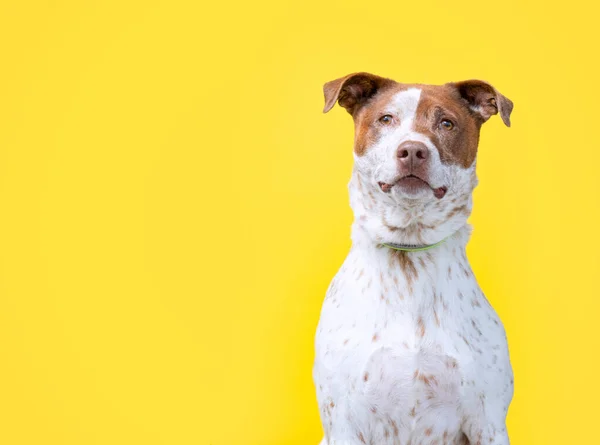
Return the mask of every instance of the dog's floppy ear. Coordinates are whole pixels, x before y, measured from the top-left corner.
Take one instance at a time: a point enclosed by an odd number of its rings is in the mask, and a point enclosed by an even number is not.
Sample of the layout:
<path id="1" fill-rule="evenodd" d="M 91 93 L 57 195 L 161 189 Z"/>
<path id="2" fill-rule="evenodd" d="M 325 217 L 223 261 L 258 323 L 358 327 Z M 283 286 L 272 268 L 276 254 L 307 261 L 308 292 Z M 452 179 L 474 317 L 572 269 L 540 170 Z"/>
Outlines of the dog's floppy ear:
<path id="1" fill-rule="evenodd" d="M 347 110 L 352 115 L 371 97 L 384 86 L 394 81 L 384 78 L 364 72 L 350 74 L 346 76 L 326 83 L 323 88 L 325 100 L 325 105 L 323 111 L 325 113 L 332 109 L 336 102 Z"/>
<path id="2" fill-rule="evenodd" d="M 481 80 L 469 80 L 450 84 L 457 89 L 461 97 L 468 102 L 470 109 L 480 115 L 484 123 L 493 115 L 499 113 L 505 125 L 510 127 L 510 115 L 513 109 L 513 102 L 501 94 L 491 85 Z"/>

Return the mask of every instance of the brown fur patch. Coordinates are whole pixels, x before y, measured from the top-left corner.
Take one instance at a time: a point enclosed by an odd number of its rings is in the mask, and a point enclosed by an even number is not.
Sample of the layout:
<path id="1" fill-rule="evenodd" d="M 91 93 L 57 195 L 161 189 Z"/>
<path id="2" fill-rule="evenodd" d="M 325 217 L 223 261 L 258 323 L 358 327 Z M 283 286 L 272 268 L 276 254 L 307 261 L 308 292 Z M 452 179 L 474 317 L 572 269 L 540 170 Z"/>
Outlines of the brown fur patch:
<path id="1" fill-rule="evenodd" d="M 466 205 L 461 205 L 463 206 L 456 207 L 450 210 L 446 217 L 446 219 L 449 219 L 460 213 L 464 213 L 468 215 L 469 211 Z"/>
<path id="2" fill-rule="evenodd" d="M 414 281 L 418 276 L 418 271 L 413 261 L 409 256 L 409 252 L 394 250 L 390 250 L 390 258 L 391 262 L 397 262 L 401 269 L 406 279 L 408 286 L 411 287 Z"/>
<path id="3" fill-rule="evenodd" d="M 492 86 L 486 82 L 479 80 L 472 79 L 466 81 L 450 84 L 453 88 L 456 88 L 463 99 L 469 103 L 475 113 L 485 122 L 493 115 L 499 113 L 506 126 L 511 126 L 510 118 L 513 108 L 513 102 L 501 94 Z"/>
<path id="4" fill-rule="evenodd" d="M 481 120 L 476 118 L 456 89 L 447 85 L 437 86 L 421 85 L 421 97 L 416 111 L 415 130 L 429 137 L 433 144 L 437 147 L 442 163 L 456 163 L 466 168 L 470 166 L 476 157 Z M 440 122 L 444 119 L 448 119 L 454 124 L 454 128 L 448 130 L 440 126 Z"/>
<path id="5" fill-rule="evenodd" d="M 394 436 L 397 437 L 399 436 L 399 430 L 397 425 L 396 422 L 392 420 L 391 423 L 391 424 L 393 431 Z"/>
<path id="6" fill-rule="evenodd" d="M 338 102 L 340 106 L 344 107 L 350 114 L 354 114 L 369 98 L 377 93 L 384 85 L 396 83 L 394 81 L 364 72 L 353 73 L 326 83 L 323 88 L 325 103 L 323 111 L 325 113 L 329 111 Z"/>
<path id="7" fill-rule="evenodd" d="M 384 105 L 389 102 L 396 93 L 407 88 L 399 83 L 393 82 L 380 89 L 377 94 L 368 100 L 353 116 L 355 128 L 355 138 L 354 151 L 358 156 L 362 156 L 370 146 L 374 144 L 378 139 L 381 131 L 383 127 L 378 120 L 383 114 Z"/>
<path id="8" fill-rule="evenodd" d="M 422 338 L 424 337 L 425 333 L 425 326 L 422 317 L 419 317 L 419 318 L 417 322 L 417 335 Z"/>

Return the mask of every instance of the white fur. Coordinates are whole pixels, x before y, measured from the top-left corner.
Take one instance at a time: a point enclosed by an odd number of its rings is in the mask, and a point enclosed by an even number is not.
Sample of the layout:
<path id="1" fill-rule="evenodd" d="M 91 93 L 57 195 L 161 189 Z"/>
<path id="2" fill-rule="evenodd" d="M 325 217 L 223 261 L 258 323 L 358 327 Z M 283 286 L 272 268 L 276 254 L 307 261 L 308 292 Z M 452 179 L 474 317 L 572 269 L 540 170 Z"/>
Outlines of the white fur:
<path id="1" fill-rule="evenodd" d="M 495 312 L 483 295 L 471 271 L 465 252 L 470 230 L 466 222 L 471 209 L 473 189 L 477 183 L 474 165 L 469 168 L 442 164 L 437 149 L 430 140 L 412 129 L 421 91 L 415 88 L 396 94 L 385 111 L 400 116 L 400 126 L 388 130 L 363 156 L 357 157 L 349 187 L 351 205 L 355 215 L 352 231 L 353 247 L 327 291 L 316 336 L 316 355 L 313 373 L 325 436 L 321 445 L 472 444 L 508 445 L 509 441 L 505 426 L 505 418 L 513 391 L 512 373 L 504 330 Z M 377 185 L 378 181 L 392 182 L 396 171 L 395 150 L 403 140 L 418 140 L 428 145 L 431 152 L 431 177 L 436 186 L 447 185 L 449 190 L 443 199 L 436 199 L 430 190 L 415 199 L 408 199 L 395 189 L 385 194 Z M 449 236 L 446 242 L 428 251 L 407 253 L 404 261 L 414 266 L 417 275 L 379 243 L 424 244 L 434 243 Z"/>

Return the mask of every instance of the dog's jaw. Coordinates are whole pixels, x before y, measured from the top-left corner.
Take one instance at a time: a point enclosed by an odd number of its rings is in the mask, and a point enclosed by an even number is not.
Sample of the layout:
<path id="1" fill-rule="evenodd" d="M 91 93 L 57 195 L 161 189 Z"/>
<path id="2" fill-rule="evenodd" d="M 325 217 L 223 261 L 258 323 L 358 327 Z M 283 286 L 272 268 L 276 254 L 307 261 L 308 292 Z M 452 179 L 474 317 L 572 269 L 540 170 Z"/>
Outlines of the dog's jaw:
<path id="1" fill-rule="evenodd" d="M 471 212 L 472 204 L 472 191 L 477 183 L 474 165 L 472 165 L 468 183 L 458 182 L 450 185 L 445 195 L 441 200 L 429 195 L 423 199 L 408 199 L 393 190 L 389 193 L 383 192 L 375 181 L 355 168 L 349 184 L 350 204 L 355 217 L 352 229 L 352 238 L 354 243 L 365 243 L 377 244 L 382 242 L 399 244 L 420 245 L 434 244 L 448 237 L 467 225 L 467 220 Z"/>

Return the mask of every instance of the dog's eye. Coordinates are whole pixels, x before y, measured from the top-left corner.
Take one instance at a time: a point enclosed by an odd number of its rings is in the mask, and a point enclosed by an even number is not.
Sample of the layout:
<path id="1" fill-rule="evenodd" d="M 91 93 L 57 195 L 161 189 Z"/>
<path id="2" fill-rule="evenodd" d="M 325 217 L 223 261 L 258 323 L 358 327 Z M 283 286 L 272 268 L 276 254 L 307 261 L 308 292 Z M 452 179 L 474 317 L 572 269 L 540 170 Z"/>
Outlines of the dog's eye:
<path id="1" fill-rule="evenodd" d="M 393 121 L 393 117 L 390 115 L 383 115 L 378 121 L 385 125 L 390 125 Z"/>
<path id="2" fill-rule="evenodd" d="M 455 127 L 454 126 L 453 122 L 447 119 L 443 119 L 440 123 L 440 126 L 445 129 L 447 130 L 451 130 Z"/>

